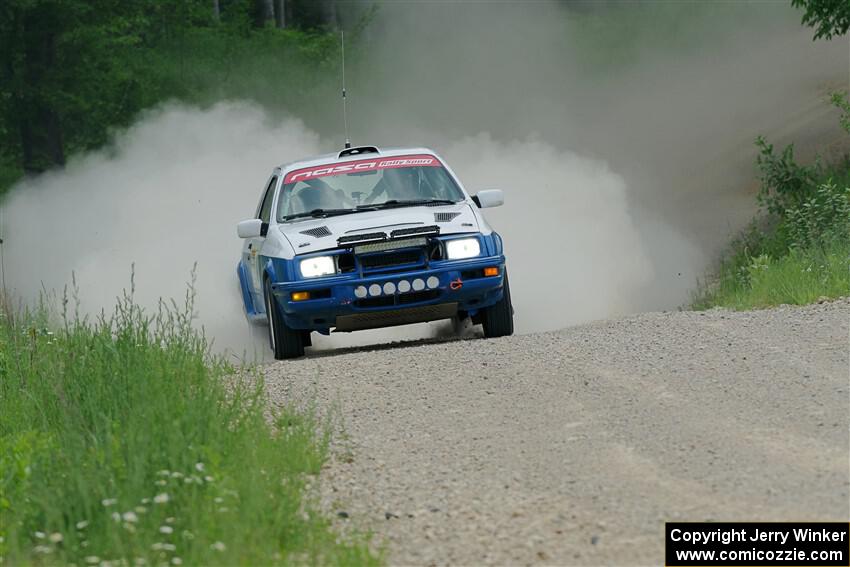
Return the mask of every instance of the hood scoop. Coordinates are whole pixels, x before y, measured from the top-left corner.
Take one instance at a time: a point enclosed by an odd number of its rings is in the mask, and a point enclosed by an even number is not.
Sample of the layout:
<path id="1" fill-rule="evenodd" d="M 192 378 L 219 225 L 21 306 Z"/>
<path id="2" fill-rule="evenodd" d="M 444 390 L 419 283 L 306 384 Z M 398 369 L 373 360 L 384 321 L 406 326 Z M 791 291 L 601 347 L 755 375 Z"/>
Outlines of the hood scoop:
<path id="1" fill-rule="evenodd" d="M 441 223 L 445 223 L 450 222 L 455 218 L 461 214 L 460 212 L 434 212 L 434 218 L 435 222 Z"/>
<path id="2" fill-rule="evenodd" d="M 318 239 L 319 238 L 330 236 L 332 233 L 326 225 L 302 231 L 299 233 L 305 235 L 314 237 Z"/>

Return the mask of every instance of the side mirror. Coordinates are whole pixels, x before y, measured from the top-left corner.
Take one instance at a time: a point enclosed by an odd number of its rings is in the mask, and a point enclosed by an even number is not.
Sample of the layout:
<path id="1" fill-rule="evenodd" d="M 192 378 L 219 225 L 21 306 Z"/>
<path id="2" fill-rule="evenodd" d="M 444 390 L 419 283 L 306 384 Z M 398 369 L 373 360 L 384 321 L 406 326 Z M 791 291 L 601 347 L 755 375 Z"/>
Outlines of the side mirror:
<path id="1" fill-rule="evenodd" d="M 258 237 L 263 235 L 263 222 L 259 219 L 250 219 L 242 221 L 237 224 L 237 233 L 239 237 L 245 239 Z"/>
<path id="2" fill-rule="evenodd" d="M 487 208 L 501 206 L 504 202 L 504 196 L 502 190 L 482 190 L 472 197 L 473 200 L 479 208 Z"/>

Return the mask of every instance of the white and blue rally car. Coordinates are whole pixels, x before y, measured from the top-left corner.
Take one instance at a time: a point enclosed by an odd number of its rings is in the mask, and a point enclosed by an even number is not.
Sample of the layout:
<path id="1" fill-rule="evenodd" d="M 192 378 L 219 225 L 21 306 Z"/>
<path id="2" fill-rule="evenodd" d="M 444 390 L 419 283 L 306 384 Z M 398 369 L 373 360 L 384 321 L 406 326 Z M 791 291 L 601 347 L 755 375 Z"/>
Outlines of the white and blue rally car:
<path id="1" fill-rule="evenodd" d="M 435 152 L 424 148 L 382 150 L 367 145 L 274 168 L 253 218 L 238 223 L 237 234 L 245 241 L 237 271 L 247 318 L 254 323 L 268 323 L 271 346 L 277 359 L 300 357 L 311 343 L 311 331 L 327 334 L 446 319 L 482 324 L 486 338 L 513 334 L 513 313 L 501 237 L 492 230 L 478 209 L 502 205 L 504 196 L 500 190 L 482 191 L 470 197 L 452 171 Z"/>

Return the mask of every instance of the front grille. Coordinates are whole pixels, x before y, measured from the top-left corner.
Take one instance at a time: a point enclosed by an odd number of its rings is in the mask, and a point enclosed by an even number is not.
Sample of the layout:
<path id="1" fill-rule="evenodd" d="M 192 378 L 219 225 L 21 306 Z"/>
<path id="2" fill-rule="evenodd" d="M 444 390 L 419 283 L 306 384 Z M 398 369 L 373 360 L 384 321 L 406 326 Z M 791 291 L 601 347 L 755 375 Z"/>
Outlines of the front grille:
<path id="1" fill-rule="evenodd" d="M 405 250 L 379 253 L 358 256 L 360 266 L 365 270 L 372 270 L 412 264 L 422 263 L 422 249 L 409 249 Z"/>
<path id="2" fill-rule="evenodd" d="M 436 299 L 440 294 L 440 290 L 436 289 L 431 290 L 426 290 L 397 295 L 399 305 L 403 305 Z"/>

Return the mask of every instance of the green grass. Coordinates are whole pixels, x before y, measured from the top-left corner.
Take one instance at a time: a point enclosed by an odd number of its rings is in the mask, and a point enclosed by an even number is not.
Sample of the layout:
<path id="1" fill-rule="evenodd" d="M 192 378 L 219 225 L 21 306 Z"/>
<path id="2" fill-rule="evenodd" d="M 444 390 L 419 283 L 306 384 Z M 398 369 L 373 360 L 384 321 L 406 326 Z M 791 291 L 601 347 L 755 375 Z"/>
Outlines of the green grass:
<path id="1" fill-rule="evenodd" d="M 716 282 L 701 291 L 693 306 L 696 310 L 720 306 L 741 310 L 763 308 L 784 304 L 803 305 L 815 302 L 824 297 L 832 299 L 843 296 L 850 296 L 850 235 L 844 239 L 837 239 L 826 245 L 800 249 L 795 248 L 778 258 L 765 254 L 753 257 L 740 253 L 723 264 Z"/>
<path id="2" fill-rule="evenodd" d="M 69 317 L 51 326 L 44 308 L 34 314 L 0 315 L 0 557 L 6 565 L 34 564 L 121 565 L 293 564 L 372 565 L 382 560 L 369 552 L 367 536 L 354 535 L 341 540 L 307 495 L 304 482 L 318 473 L 326 456 L 328 436 L 311 416 L 288 409 L 269 420 L 260 382 L 239 379 L 233 368 L 209 355 L 206 341 L 190 328 L 191 294 L 185 309 L 163 308 L 154 316 L 147 316 L 125 296 L 113 315 L 89 323 Z"/>

